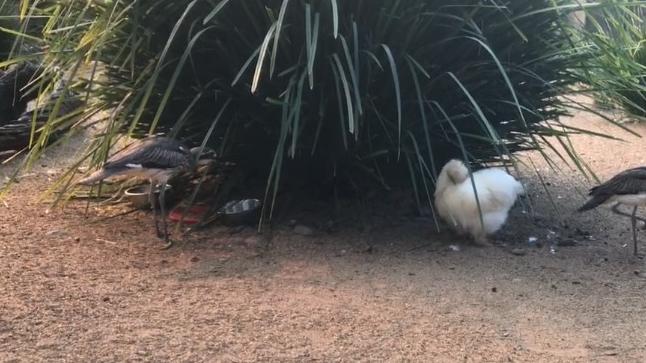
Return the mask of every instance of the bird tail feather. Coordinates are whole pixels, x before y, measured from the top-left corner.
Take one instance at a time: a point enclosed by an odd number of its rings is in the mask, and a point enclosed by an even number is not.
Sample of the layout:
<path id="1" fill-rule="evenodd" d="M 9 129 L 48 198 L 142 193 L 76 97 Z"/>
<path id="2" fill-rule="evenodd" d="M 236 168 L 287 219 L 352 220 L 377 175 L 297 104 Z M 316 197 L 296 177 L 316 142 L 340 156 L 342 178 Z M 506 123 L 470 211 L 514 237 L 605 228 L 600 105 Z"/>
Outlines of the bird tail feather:
<path id="1" fill-rule="evenodd" d="M 593 209 L 602 204 L 608 200 L 608 196 L 604 196 L 596 195 L 598 196 L 594 196 L 589 200 L 582 206 L 576 211 L 581 212 Z"/>
<path id="2" fill-rule="evenodd" d="M 77 184 L 86 185 L 90 185 L 102 180 L 106 178 L 111 174 L 105 171 L 106 170 L 101 169 L 78 181 Z"/>

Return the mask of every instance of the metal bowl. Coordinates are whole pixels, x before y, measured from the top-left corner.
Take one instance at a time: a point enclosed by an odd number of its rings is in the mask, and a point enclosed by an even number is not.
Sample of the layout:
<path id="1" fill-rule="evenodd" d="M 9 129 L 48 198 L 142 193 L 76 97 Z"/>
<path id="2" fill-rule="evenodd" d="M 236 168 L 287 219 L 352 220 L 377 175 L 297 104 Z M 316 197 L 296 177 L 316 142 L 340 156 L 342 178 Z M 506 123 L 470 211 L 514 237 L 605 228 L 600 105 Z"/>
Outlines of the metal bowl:
<path id="1" fill-rule="evenodd" d="M 141 209 L 145 209 L 150 208 L 150 202 L 149 197 L 150 185 L 141 185 L 127 188 L 124 193 L 124 197 L 133 207 Z M 158 187 L 154 189 L 155 200 L 158 200 L 159 195 L 162 187 Z M 166 187 L 167 195 L 168 197 L 168 192 L 172 187 L 167 184 Z"/>
<path id="2" fill-rule="evenodd" d="M 225 223 L 232 224 L 239 224 L 252 223 L 257 221 L 259 211 L 260 211 L 261 202 L 257 199 L 245 199 L 241 200 L 234 200 L 227 203 L 216 212 L 224 219 Z"/>

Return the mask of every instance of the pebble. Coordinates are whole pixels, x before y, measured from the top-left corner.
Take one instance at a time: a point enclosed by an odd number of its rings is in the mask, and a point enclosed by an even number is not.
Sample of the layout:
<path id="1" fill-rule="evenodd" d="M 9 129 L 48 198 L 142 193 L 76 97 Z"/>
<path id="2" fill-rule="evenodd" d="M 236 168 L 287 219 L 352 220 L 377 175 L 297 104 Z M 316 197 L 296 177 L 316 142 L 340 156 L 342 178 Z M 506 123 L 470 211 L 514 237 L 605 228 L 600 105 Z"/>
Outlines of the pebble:
<path id="1" fill-rule="evenodd" d="M 367 247 L 361 252 L 370 254 L 373 253 L 375 251 L 374 247 L 371 245 Z"/>
<path id="2" fill-rule="evenodd" d="M 244 239 L 243 244 L 248 248 L 255 248 L 259 246 L 260 244 L 260 239 L 258 235 L 253 235 Z"/>
<path id="3" fill-rule="evenodd" d="M 244 225 L 240 225 L 238 226 L 233 227 L 229 230 L 229 234 L 233 235 L 234 234 L 238 234 L 245 230 L 246 228 L 246 226 Z"/>
<path id="4" fill-rule="evenodd" d="M 47 232 L 46 231 L 46 236 L 62 236 L 66 234 L 67 234 L 67 232 L 63 230 L 53 229 L 55 230 L 51 230 Z"/>
<path id="5" fill-rule="evenodd" d="M 310 236 L 314 234 L 313 229 L 304 225 L 296 225 L 293 230 L 295 232 L 294 233 L 305 236 Z"/>
<path id="6" fill-rule="evenodd" d="M 518 256 L 522 256 L 526 255 L 526 250 L 525 250 L 521 248 L 515 248 L 511 250 L 511 252 L 512 254 Z"/>
<path id="7" fill-rule="evenodd" d="M 557 246 L 564 247 L 568 247 L 575 246 L 577 245 L 577 241 L 575 239 L 571 238 L 566 238 L 564 239 L 559 239 L 557 242 Z"/>

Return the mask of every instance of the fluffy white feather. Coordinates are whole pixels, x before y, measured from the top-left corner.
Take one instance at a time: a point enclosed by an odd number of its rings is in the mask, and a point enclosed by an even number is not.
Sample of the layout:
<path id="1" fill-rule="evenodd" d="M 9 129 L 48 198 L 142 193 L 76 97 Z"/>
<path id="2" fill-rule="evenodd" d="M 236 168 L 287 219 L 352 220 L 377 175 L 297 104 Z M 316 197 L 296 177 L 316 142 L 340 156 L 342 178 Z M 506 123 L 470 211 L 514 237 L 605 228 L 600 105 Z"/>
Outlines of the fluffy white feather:
<path id="1" fill-rule="evenodd" d="M 475 172 L 472 175 L 483 215 L 484 227 L 480 220 L 479 211 L 473 186 L 468 170 L 462 161 L 454 159 L 448 162 L 442 169 L 437 181 L 435 193 L 435 205 L 440 217 L 459 233 L 465 233 L 471 235 L 477 243 L 487 244 L 486 236 L 492 234 L 503 226 L 507 219 L 509 210 L 515 202 L 518 196 L 524 193 L 524 189 L 521 183 L 502 169 L 494 168 L 483 169 Z"/>

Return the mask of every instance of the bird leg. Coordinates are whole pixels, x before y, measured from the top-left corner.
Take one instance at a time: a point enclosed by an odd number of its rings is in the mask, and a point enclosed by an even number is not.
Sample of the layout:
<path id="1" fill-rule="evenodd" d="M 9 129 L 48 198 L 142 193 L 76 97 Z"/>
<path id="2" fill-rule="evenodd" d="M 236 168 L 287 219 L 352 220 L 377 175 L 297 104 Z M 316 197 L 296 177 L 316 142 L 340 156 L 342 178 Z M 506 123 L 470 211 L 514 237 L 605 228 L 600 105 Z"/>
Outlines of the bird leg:
<path id="1" fill-rule="evenodd" d="M 624 212 L 619 209 L 619 207 L 621 203 L 616 203 L 612 208 L 611 210 L 616 214 L 628 217 L 633 218 L 642 222 L 645 223 L 645 228 L 646 226 L 646 219 L 636 216 L 635 212 L 634 214 L 633 212 L 632 214 Z"/>
<path id="2" fill-rule="evenodd" d="M 155 225 L 157 237 L 161 239 L 162 235 L 159 227 L 159 223 L 157 213 L 157 204 L 155 200 L 155 196 L 154 191 L 155 185 L 153 181 L 150 182 L 149 191 L 149 202 L 153 211 L 153 217 Z"/>
<path id="3" fill-rule="evenodd" d="M 168 232 L 167 219 L 166 213 L 165 196 L 167 186 L 166 182 L 161 184 L 160 196 L 159 200 L 160 204 L 162 222 L 163 230 L 163 236 L 165 244 L 164 243 L 163 250 L 171 247 L 173 243 L 172 240 L 170 240 Z"/>
<path id="4" fill-rule="evenodd" d="M 638 206 L 634 206 L 631 218 L 632 231 L 633 233 L 634 251 L 634 255 L 636 256 L 638 255 L 637 248 L 637 235 L 636 224 L 637 220 L 636 213 Z"/>

